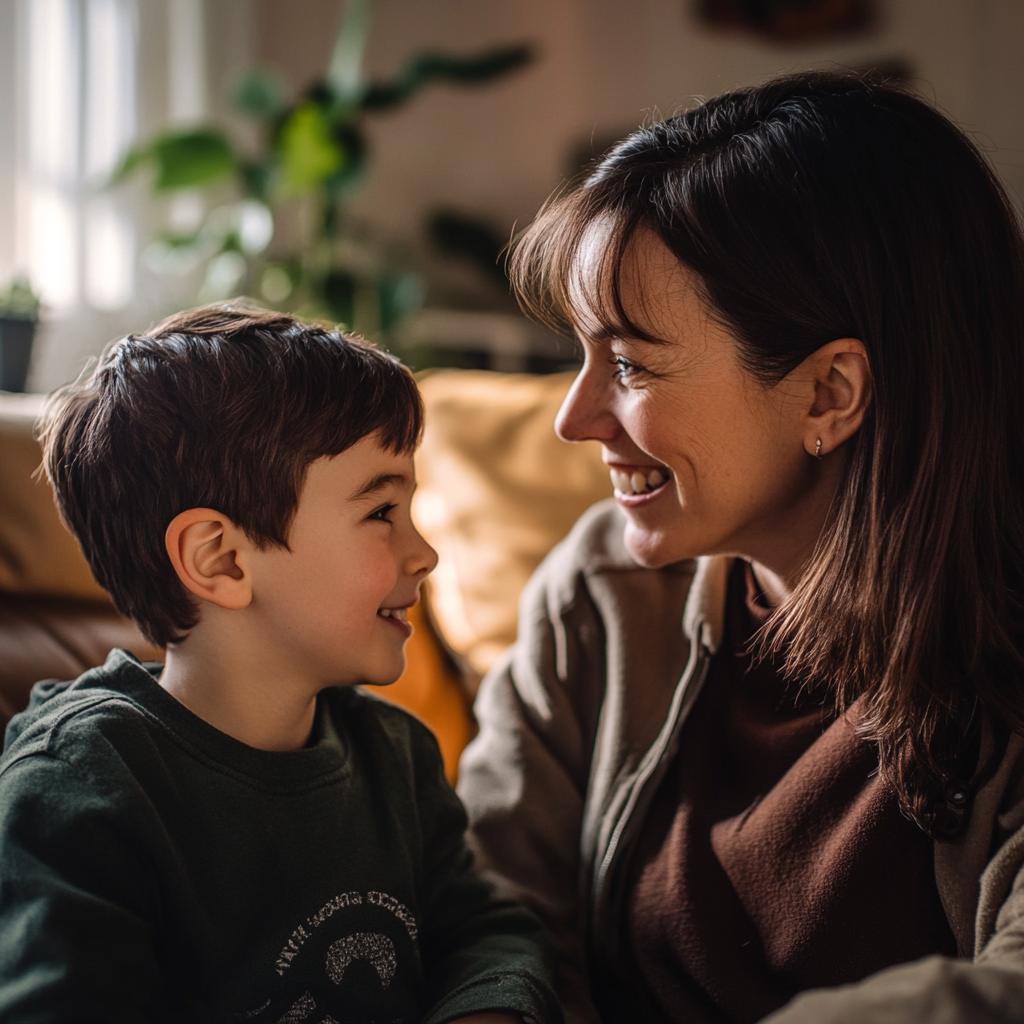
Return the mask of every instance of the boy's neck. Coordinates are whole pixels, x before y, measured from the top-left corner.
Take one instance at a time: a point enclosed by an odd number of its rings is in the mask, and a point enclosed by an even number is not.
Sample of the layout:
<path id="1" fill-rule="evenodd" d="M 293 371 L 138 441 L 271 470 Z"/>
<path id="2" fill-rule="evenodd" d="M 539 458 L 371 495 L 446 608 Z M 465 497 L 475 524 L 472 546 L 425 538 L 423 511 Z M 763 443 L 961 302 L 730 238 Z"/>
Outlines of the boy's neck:
<path id="1" fill-rule="evenodd" d="M 307 744 L 313 728 L 318 687 L 296 675 L 292 666 L 277 665 L 258 642 L 246 643 L 209 627 L 214 624 L 205 619 L 180 643 L 168 646 L 165 666 L 160 678 L 160 685 L 196 715 L 214 727 L 241 742 L 258 749 L 273 751 L 298 750 Z"/>

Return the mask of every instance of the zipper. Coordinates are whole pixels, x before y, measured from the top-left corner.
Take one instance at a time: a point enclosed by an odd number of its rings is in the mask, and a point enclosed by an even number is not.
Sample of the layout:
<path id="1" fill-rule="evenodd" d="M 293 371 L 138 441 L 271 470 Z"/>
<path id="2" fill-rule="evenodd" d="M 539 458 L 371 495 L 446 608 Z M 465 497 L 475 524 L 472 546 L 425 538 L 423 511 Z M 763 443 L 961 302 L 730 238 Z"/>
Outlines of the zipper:
<path id="1" fill-rule="evenodd" d="M 609 892 L 615 870 L 634 841 L 644 820 L 646 811 L 677 749 L 682 728 L 703 686 L 712 659 L 701 639 L 694 639 L 690 660 L 678 683 L 666 721 L 658 738 L 645 757 L 645 763 L 633 786 L 633 790 L 610 838 L 593 884 L 593 936 L 602 938 L 606 956 L 594 962 L 614 963 L 613 945 L 618 939 L 618 916 L 610 905 Z M 600 909 L 604 906 L 608 907 L 603 915 Z"/>

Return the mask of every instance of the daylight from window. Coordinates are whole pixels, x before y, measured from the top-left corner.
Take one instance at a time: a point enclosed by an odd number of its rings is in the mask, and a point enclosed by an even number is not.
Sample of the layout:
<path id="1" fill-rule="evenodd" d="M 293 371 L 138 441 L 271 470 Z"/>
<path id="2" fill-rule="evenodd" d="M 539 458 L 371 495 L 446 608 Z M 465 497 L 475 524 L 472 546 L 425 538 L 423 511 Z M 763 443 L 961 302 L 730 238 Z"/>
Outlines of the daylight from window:
<path id="1" fill-rule="evenodd" d="M 117 197 L 103 188 L 133 134 L 135 125 L 135 12 L 132 0 L 22 0 L 20 21 L 25 40 L 21 72 L 24 158 L 19 179 L 19 246 L 30 275 L 47 303 L 57 312 L 85 304 L 97 310 L 113 310 L 127 305 L 132 298 L 135 239 L 132 224 Z"/>

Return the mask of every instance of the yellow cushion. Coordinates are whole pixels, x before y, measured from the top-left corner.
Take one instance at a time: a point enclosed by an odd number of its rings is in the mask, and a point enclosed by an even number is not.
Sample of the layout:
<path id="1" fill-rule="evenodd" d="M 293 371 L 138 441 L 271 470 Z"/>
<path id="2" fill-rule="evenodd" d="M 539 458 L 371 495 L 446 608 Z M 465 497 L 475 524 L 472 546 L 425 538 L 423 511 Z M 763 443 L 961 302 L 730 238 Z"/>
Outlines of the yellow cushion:
<path id="1" fill-rule="evenodd" d="M 568 445 L 554 435 L 554 419 L 574 377 L 571 373 L 543 376 L 440 369 L 422 374 L 419 380 L 426 407 L 426 430 L 416 461 L 419 486 L 413 506 L 417 524 L 441 557 L 431 581 L 432 610 L 446 641 L 478 673 L 483 674 L 516 637 L 518 595 L 537 565 L 591 504 L 613 493 L 597 442 Z"/>
<path id="2" fill-rule="evenodd" d="M 50 486 L 44 476 L 32 478 L 41 461 L 41 450 L 33 435 L 33 427 L 41 412 L 45 396 L 0 393 L 0 591 L 62 596 L 109 602 L 109 596 L 95 581 L 76 541 L 60 521 Z"/>

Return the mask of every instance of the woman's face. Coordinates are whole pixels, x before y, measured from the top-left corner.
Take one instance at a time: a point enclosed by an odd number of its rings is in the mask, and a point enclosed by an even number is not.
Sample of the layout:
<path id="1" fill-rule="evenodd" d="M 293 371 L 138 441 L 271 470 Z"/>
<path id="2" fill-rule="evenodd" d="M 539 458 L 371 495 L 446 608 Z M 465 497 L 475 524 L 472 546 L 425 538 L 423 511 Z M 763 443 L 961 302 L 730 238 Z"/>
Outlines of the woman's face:
<path id="1" fill-rule="evenodd" d="M 786 576 L 810 554 L 825 516 L 839 467 L 812 458 L 814 439 L 808 440 L 808 411 L 815 403 L 815 383 L 809 370 L 798 368 L 776 386 L 765 388 L 742 367 L 736 339 L 708 315 L 695 287 L 695 280 L 653 233 L 638 234 L 623 263 L 620 281 L 624 306 L 631 318 L 660 342 L 605 335 L 582 293 L 576 295 L 574 318 L 585 353 L 585 363 L 560 411 L 555 428 L 565 441 L 599 440 L 615 486 L 615 498 L 628 517 L 625 541 L 632 555 L 644 566 L 656 567 L 705 554 L 728 553 L 747 556 Z M 588 251 L 585 244 L 580 255 L 580 271 L 587 282 Z"/>

